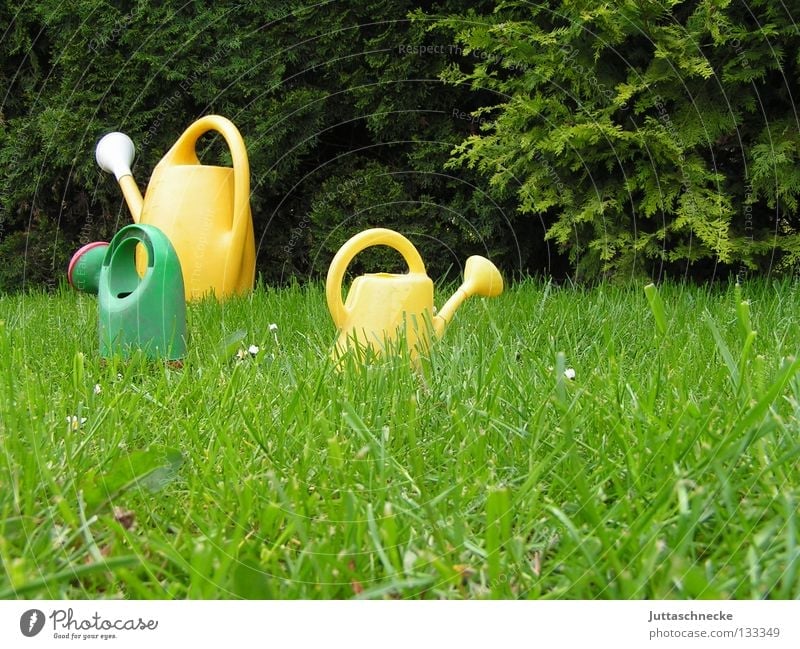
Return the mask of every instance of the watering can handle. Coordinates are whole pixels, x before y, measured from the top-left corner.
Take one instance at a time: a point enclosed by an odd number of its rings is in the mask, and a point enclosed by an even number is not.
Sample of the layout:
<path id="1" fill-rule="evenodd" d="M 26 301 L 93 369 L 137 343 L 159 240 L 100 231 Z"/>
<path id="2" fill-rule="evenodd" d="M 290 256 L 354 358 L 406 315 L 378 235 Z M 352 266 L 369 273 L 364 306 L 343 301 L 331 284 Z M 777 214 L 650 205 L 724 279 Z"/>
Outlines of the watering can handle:
<path id="1" fill-rule="evenodd" d="M 418 251 L 408 239 L 395 231 L 383 228 L 375 228 L 366 230 L 352 237 L 339 250 L 332 261 L 327 275 L 326 286 L 326 296 L 328 306 L 335 324 L 339 328 L 343 327 L 348 316 L 348 311 L 342 300 L 342 285 L 345 273 L 347 268 L 355 256 L 367 248 L 379 245 L 388 246 L 398 251 L 403 257 L 408 265 L 410 273 L 426 273 L 423 261 Z"/>
<path id="2" fill-rule="evenodd" d="M 250 219 L 249 203 L 250 195 L 250 173 L 248 156 L 242 136 L 236 126 L 228 119 L 219 115 L 207 115 L 197 120 L 187 128 L 159 163 L 169 165 L 201 165 L 196 153 L 196 141 L 204 134 L 212 130 L 221 134 L 225 140 L 231 153 L 234 172 L 234 201 L 231 228 L 230 250 L 234 251 L 243 250 Z M 228 269 L 226 264 L 225 283 L 235 282 L 238 275 L 238 269 Z M 236 255 L 232 254 L 227 257 L 231 263 L 236 259 Z"/>

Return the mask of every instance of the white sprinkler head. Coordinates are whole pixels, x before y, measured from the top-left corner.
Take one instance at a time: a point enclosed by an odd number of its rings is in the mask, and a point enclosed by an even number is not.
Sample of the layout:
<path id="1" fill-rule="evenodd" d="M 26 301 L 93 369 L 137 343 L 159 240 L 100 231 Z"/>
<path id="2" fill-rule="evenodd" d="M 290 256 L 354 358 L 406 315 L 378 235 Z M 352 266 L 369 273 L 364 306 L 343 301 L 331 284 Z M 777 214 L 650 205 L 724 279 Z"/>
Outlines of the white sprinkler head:
<path id="1" fill-rule="evenodd" d="M 135 147 L 133 142 L 126 134 L 119 132 L 113 132 L 104 136 L 98 143 L 96 149 L 96 160 L 101 169 L 109 173 L 113 173 L 117 180 L 126 175 L 132 175 L 130 167 L 133 161 L 135 153 Z"/>

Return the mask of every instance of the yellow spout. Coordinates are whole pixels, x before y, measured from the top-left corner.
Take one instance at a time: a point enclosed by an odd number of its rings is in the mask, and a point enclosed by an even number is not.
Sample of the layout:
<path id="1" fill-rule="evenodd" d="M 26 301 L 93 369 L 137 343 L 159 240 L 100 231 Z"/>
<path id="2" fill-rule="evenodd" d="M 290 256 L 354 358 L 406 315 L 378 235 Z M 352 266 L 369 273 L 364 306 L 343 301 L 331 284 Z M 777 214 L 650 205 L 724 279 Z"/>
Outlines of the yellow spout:
<path id="1" fill-rule="evenodd" d="M 500 295 L 503 290 L 503 281 L 498 269 L 492 262 L 482 256 L 471 256 L 467 261 L 465 266 L 463 283 L 433 319 L 434 330 L 437 337 L 441 336 L 457 310 L 468 297 L 475 295 L 486 297 L 492 297 Z"/>
<path id="2" fill-rule="evenodd" d="M 139 223 L 142 212 L 143 204 L 143 198 L 137 184 L 131 175 L 127 175 L 120 178 L 118 182 L 132 216 L 134 223 Z"/>

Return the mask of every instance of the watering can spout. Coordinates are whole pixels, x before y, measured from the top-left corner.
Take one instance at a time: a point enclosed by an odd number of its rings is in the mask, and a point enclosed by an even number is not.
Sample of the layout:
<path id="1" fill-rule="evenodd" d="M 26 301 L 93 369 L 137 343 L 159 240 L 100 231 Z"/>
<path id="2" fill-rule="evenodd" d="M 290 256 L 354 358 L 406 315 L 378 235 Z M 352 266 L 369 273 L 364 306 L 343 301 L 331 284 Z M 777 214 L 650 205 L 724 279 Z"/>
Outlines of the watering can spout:
<path id="1" fill-rule="evenodd" d="M 437 338 L 442 336 L 447 326 L 457 310 L 469 295 L 460 287 L 449 299 L 438 313 L 433 318 L 433 326 L 434 332 Z"/>
<path id="2" fill-rule="evenodd" d="M 134 223 L 139 223 L 143 207 L 143 198 L 139 189 L 131 174 L 120 178 L 119 183 L 125 199 L 132 216 Z"/>
<path id="3" fill-rule="evenodd" d="M 464 280 L 462 284 L 454 294 L 445 304 L 433 320 L 434 331 L 437 337 L 441 336 L 457 310 L 468 297 L 475 295 L 486 297 L 494 297 L 500 295 L 503 290 L 503 281 L 498 269 L 490 260 L 480 256 L 472 256 L 467 259 L 464 271 Z"/>
<path id="4" fill-rule="evenodd" d="M 109 173 L 113 173 L 119 183 L 129 209 L 135 223 L 139 223 L 143 206 L 143 197 L 134 179 L 130 168 L 135 154 L 135 147 L 131 139 L 125 134 L 118 132 L 106 134 L 98 143 L 96 149 L 96 160 L 101 169 Z"/>

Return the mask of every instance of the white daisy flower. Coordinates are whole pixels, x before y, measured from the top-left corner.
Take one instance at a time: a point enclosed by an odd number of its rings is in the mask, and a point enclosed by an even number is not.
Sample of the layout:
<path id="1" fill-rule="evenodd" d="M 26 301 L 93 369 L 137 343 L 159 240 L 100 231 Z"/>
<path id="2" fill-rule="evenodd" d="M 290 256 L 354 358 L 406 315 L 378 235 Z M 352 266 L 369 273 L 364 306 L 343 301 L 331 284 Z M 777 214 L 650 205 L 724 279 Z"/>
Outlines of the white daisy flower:
<path id="1" fill-rule="evenodd" d="M 68 426 L 73 430 L 77 430 L 88 420 L 84 417 L 78 417 L 73 415 L 71 416 L 67 416 L 66 419 Z"/>
<path id="2" fill-rule="evenodd" d="M 572 368 L 566 368 L 564 372 L 564 375 L 567 379 L 572 380 L 575 378 L 576 374 L 575 370 Z"/>

